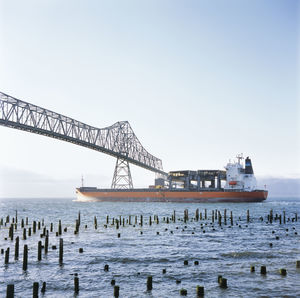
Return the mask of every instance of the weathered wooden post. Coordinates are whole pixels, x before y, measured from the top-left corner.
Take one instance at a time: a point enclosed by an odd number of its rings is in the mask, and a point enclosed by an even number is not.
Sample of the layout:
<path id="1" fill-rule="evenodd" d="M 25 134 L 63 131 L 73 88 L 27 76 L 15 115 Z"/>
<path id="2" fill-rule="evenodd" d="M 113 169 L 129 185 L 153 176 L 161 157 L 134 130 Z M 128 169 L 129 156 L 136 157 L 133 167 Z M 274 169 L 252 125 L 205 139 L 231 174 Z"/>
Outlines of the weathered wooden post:
<path id="1" fill-rule="evenodd" d="M 212 210 L 212 223 L 214 223 L 214 210 Z"/>
<path id="2" fill-rule="evenodd" d="M 260 272 L 263 276 L 264 275 L 267 273 L 266 266 L 261 266 Z"/>
<path id="3" fill-rule="evenodd" d="M 14 226 L 12 223 L 9 229 L 9 236 L 11 240 L 13 240 L 14 234 Z"/>
<path id="4" fill-rule="evenodd" d="M 287 274 L 287 273 L 286 269 L 282 268 L 279 270 L 279 271 L 282 276 L 286 276 Z"/>
<path id="5" fill-rule="evenodd" d="M 196 211 L 195 216 L 196 221 L 199 221 L 199 210 L 197 207 Z"/>
<path id="6" fill-rule="evenodd" d="M 224 209 L 224 224 L 227 225 L 227 211 L 228 210 Z"/>
<path id="7" fill-rule="evenodd" d="M 223 288 L 227 288 L 227 279 L 222 277 L 220 283 L 220 287 Z"/>
<path id="8" fill-rule="evenodd" d="M 249 223 L 250 219 L 250 217 L 249 208 L 247 211 L 247 223 Z"/>
<path id="9" fill-rule="evenodd" d="M 286 215 L 284 210 L 283 212 L 283 222 L 285 225 L 286 221 Z"/>
<path id="10" fill-rule="evenodd" d="M 233 226 L 233 214 L 231 210 L 230 215 L 231 226 Z"/>
<path id="11" fill-rule="evenodd" d="M 115 298 L 119 297 L 119 286 L 114 286 L 114 297 L 117 297 Z"/>
<path id="12" fill-rule="evenodd" d="M 207 218 L 207 209 L 205 209 L 205 221 Z"/>
<path id="13" fill-rule="evenodd" d="M 15 260 L 18 260 L 19 256 L 19 236 L 17 236 L 15 240 L 16 240 L 15 243 Z"/>
<path id="14" fill-rule="evenodd" d="M 45 238 L 45 254 L 49 253 L 48 252 L 49 240 L 49 235 L 46 235 Z"/>
<path id="15" fill-rule="evenodd" d="M 59 220 L 58 229 L 58 235 L 62 235 L 62 227 L 61 220 Z"/>
<path id="16" fill-rule="evenodd" d="M 204 297 L 204 287 L 202 286 L 197 286 L 196 289 L 196 296 L 199 298 L 200 297 Z"/>
<path id="17" fill-rule="evenodd" d="M 64 239 L 60 238 L 59 249 L 59 264 L 62 265 L 63 263 L 63 240 Z"/>
<path id="18" fill-rule="evenodd" d="M 5 264 L 8 264 L 9 262 L 9 258 L 10 248 L 8 247 L 5 252 Z"/>
<path id="19" fill-rule="evenodd" d="M 147 281 L 147 290 L 150 291 L 152 290 L 152 276 L 148 276 Z"/>
<path id="20" fill-rule="evenodd" d="M 33 221 L 33 227 L 32 225 L 33 233 L 36 233 L 36 221 Z"/>
<path id="21" fill-rule="evenodd" d="M 95 215 L 94 217 L 94 226 L 96 230 L 97 228 L 97 219 Z"/>
<path id="22" fill-rule="evenodd" d="M 38 282 L 34 282 L 33 285 L 33 298 L 38 298 L 38 294 L 39 284 Z"/>
<path id="23" fill-rule="evenodd" d="M 79 292 L 79 279 L 77 275 L 78 274 L 75 274 L 74 281 L 74 290 L 75 294 L 78 294 Z"/>
<path id="24" fill-rule="evenodd" d="M 24 245 L 23 258 L 23 270 L 25 271 L 27 270 L 28 258 L 28 246 L 26 245 Z"/>
<path id="25" fill-rule="evenodd" d="M 24 228 L 23 231 L 23 240 L 26 240 L 26 228 Z"/>
<path id="26" fill-rule="evenodd" d="M 38 261 L 41 261 L 42 257 L 42 241 L 39 241 L 38 244 Z"/>
<path id="27" fill-rule="evenodd" d="M 7 284 L 6 298 L 14 298 L 14 284 L 9 284 L 8 286 Z"/>
<path id="28" fill-rule="evenodd" d="M 46 282 L 43 282 L 41 290 L 41 294 L 42 292 L 44 294 L 46 291 Z"/>

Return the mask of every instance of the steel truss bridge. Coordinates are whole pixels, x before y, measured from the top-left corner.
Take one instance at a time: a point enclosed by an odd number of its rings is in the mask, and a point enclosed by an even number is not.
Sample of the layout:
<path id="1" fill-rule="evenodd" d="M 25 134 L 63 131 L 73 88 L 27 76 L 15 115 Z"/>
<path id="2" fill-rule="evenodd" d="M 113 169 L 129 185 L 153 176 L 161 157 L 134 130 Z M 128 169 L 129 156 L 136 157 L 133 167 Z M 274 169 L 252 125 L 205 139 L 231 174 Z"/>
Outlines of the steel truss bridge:
<path id="1" fill-rule="evenodd" d="M 142 145 L 134 133 L 128 121 L 121 121 L 116 123 L 111 126 L 103 128 L 97 128 L 60 114 L 15 98 L 4 93 L 0 92 L 0 125 L 46 136 L 65 141 L 91 149 L 105 153 L 117 158 L 112 184 L 112 188 L 131 188 L 133 187 L 129 164 L 130 163 L 162 175 L 168 175 L 163 170 L 162 161 L 148 152 Z"/>

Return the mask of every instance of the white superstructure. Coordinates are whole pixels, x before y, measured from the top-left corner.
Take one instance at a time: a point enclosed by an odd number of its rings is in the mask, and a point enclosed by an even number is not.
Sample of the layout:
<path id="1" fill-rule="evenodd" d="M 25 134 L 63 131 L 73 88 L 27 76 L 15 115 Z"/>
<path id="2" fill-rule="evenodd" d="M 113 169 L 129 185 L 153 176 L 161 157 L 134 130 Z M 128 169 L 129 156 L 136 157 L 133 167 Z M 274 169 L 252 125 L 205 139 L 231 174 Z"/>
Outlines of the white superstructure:
<path id="1" fill-rule="evenodd" d="M 244 167 L 241 161 L 244 159 L 241 153 L 240 155 L 237 155 L 237 160 L 233 161 L 234 162 L 229 161 L 225 168 L 226 170 L 226 183 L 224 189 L 227 190 L 253 191 L 257 189 L 257 185 L 252 166 L 251 160 L 248 156 L 245 160 L 245 165 Z"/>

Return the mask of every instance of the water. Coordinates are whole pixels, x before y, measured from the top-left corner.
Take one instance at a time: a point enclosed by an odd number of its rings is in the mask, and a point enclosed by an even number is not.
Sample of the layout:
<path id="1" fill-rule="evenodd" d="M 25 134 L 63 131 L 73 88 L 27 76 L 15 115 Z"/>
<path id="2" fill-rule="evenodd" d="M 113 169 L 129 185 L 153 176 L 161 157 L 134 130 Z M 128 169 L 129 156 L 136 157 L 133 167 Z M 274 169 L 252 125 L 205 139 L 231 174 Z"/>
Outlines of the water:
<path id="1" fill-rule="evenodd" d="M 18 210 L 18 228 L 14 235 L 20 237 L 20 260 L 14 261 L 14 241 L 4 239 L 8 234 L 8 227 L 0 226 L 0 249 L 10 247 L 9 265 L 4 265 L 4 254 L 0 254 L 0 296 L 5 297 L 7 284 L 13 283 L 15 287 L 15 297 L 32 297 L 32 283 L 47 281 L 47 288 L 44 297 L 74 297 L 74 273 L 78 273 L 80 284 L 80 291 L 78 297 L 113 297 L 113 287 L 110 283 L 112 279 L 116 279 L 116 285 L 120 286 L 120 297 L 181 297 L 179 292 L 182 287 L 188 291 L 187 297 L 196 297 L 196 285 L 204 286 L 206 297 L 300 297 L 300 269 L 296 268 L 296 260 L 300 260 L 300 219 L 296 222 L 291 222 L 297 212 L 300 217 L 300 199 L 292 199 L 282 198 L 261 203 L 221 204 L 132 203 L 91 203 L 76 202 L 69 199 L 32 199 L 4 200 L 0 202 L 0 217 L 6 218 L 9 213 L 11 220 L 15 215 L 15 210 Z M 49 241 L 50 247 L 47 255 L 42 254 L 42 261 L 37 261 L 37 248 L 39 239 L 44 243 L 44 238 L 40 238 L 42 230 L 22 241 L 21 219 L 28 217 L 30 226 L 33 220 L 40 221 L 44 220 L 47 230 L 54 222 L 54 232 L 50 234 Z M 64 244 L 64 254 L 63 265 L 59 266 L 58 249 L 52 250 L 51 245 L 59 246 L 59 238 L 55 234 L 60 219 L 64 230 L 66 226 L 68 231 L 62 233 Z M 211 211 L 217 209 L 222 212 L 227 209 L 227 225 L 222 224 L 222 229 L 215 221 L 213 229 L 211 223 Z M 281 224 L 277 221 L 270 224 L 266 220 L 271 208 L 274 215 L 286 213 L 287 224 Z M 111 223 L 113 216 L 118 219 L 120 215 L 126 219 L 131 215 L 131 225 L 126 224 L 117 230 Z M 22 266 L 24 244 L 28 244 L 28 271 L 23 273 Z M 206 207 L 208 218 L 197 221 L 192 220 L 197 208 L 203 215 Z M 222 289 L 217 282 L 218 274 L 227 278 L 228 289 Z M 79 235 L 74 235 L 75 221 L 81 211 L 81 223 Z M 149 275 L 153 275 L 153 290 L 147 293 L 146 282 Z M 176 209 L 176 222 L 165 223 L 162 217 L 170 217 Z M 189 210 L 189 220 L 186 224 L 178 219 L 183 219 L 184 208 Z M 158 215 L 159 223 L 148 224 L 150 215 Z M 259 270 L 262 265 L 267 266 L 267 276 L 262 276 Z M 234 212 L 234 225 L 230 227 L 230 211 Z M 279 274 L 279 268 L 284 268 L 288 271 L 285 277 Z M 110 224 L 105 229 L 106 215 L 110 215 Z M 139 224 L 141 213 L 145 222 L 141 228 Z M 94 229 L 94 216 L 97 216 L 98 228 Z M 247 209 L 249 209 L 251 222 L 247 224 Z M 255 265 L 256 272 L 250 273 L 250 265 Z M 109 272 L 104 271 L 104 264 L 109 264 Z M 133 227 L 137 214 L 139 223 Z M 84 252 L 79 254 L 79 248 L 83 248 Z M 184 265 L 184 260 L 188 260 L 188 266 Z M 194 261 L 199 261 L 199 265 L 194 265 Z M 261 223 L 260 215 L 265 219 Z M 166 274 L 161 273 L 166 268 Z"/>

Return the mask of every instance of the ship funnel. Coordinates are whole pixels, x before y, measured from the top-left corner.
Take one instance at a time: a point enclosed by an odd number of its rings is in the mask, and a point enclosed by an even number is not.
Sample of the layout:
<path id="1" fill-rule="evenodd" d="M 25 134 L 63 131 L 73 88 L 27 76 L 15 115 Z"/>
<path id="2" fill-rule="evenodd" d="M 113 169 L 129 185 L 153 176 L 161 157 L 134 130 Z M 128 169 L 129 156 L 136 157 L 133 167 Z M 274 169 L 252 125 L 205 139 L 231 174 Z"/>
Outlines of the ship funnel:
<path id="1" fill-rule="evenodd" d="M 252 165 L 251 160 L 248 156 L 245 160 L 245 174 L 254 174 L 253 168 Z"/>

